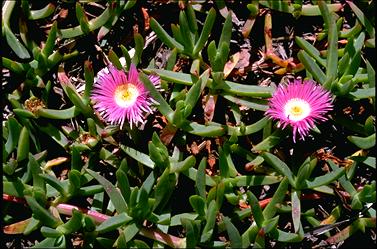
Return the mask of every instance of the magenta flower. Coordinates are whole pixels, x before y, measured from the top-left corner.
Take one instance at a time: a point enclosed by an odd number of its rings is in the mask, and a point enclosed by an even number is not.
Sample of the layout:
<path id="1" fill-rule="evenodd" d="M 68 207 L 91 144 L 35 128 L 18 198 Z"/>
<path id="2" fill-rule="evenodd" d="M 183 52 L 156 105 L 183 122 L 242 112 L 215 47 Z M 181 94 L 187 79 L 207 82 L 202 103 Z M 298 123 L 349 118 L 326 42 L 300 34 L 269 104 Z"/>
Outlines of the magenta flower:
<path id="1" fill-rule="evenodd" d="M 265 114 L 271 118 L 279 121 L 278 127 L 282 126 L 283 130 L 289 124 L 293 129 L 293 141 L 296 142 L 296 133 L 298 132 L 303 140 L 308 134 L 310 129 L 312 129 L 317 121 L 324 121 L 328 119 L 324 116 L 328 111 L 332 110 L 332 99 L 331 94 L 319 85 L 318 85 L 312 80 L 305 80 L 302 84 L 301 80 L 296 80 L 286 85 L 279 85 L 269 102 L 269 108 Z"/>
<path id="2" fill-rule="evenodd" d="M 123 70 L 119 70 L 110 64 L 107 68 L 102 69 L 97 75 L 97 81 L 95 82 L 91 97 L 95 103 L 94 107 L 104 118 L 106 120 L 112 124 L 119 124 L 122 128 L 126 119 L 129 123 L 131 128 L 133 124 L 143 123 L 145 113 L 152 113 L 151 105 L 154 101 L 145 87 L 138 77 L 138 72 L 135 65 L 131 64 L 129 72 L 126 74 Z M 160 87 L 160 78 L 154 74 L 148 77 L 154 85 L 158 88 Z"/>

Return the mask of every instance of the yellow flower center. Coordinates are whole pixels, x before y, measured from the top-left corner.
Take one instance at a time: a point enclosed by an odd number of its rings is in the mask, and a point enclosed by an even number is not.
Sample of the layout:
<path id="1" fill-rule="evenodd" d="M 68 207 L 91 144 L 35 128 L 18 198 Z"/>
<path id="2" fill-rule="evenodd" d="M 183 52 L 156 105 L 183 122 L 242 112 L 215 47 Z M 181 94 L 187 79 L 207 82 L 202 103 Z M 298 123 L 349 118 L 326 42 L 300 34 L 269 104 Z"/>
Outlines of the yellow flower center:
<path id="1" fill-rule="evenodd" d="M 306 101 L 302 99 L 296 98 L 290 100 L 285 104 L 284 109 L 284 113 L 287 118 L 293 121 L 298 121 L 302 120 L 307 117 L 310 113 L 311 109 L 309 103 Z"/>
<path id="2" fill-rule="evenodd" d="M 116 104 L 124 108 L 131 106 L 136 102 L 137 98 L 140 94 L 138 89 L 135 85 L 128 83 L 126 84 L 124 84 L 120 85 L 116 88 L 114 96 Z"/>
<path id="3" fill-rule="evenodd" d="M 303 111 L 303 109 L 299 106 L 295 106 L 291 108 L 291 113 L 296 116 L 301 115 Z"/>

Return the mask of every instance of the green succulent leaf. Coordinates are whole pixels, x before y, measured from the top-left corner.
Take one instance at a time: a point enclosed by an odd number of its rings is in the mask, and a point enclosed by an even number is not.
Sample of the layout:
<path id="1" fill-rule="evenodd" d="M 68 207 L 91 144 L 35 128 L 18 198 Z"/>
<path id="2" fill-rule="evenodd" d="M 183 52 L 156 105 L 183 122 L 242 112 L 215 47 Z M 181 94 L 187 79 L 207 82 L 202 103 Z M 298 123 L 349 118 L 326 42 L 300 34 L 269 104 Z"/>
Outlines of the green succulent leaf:
<path id="1" fill-rule="evenodd" d="M 191 34 L 190 28 L 188 23 L 187 18 L 185 11 L 180 11 L 179 16 L 179 25 L 180 23 L 179 30 L 182 38 L 182 42 L 184 46 L 184 51 L 189 54 L 192 53 L 193 47 L 193 38 Z"/>
<path id="2" fill-rule="evenodd" d="M 122 195 L 127 203 L 129 202 L 129 199 L 131 191 L 127 175 L 125 172 L 120 169 L 118 169 L 116 173 L 117 180 L 117 184 L 122 194 Z"/>
<path id="3" fill-rule="evenodd" d="M 287 177 L 285 177 L 280 183 L 278 188 L 275 192 L 271 200 L 268 204 L 263 211 L 263 215 L 266 221 L 267 220 L 273 218 L 277 211 L 277 204 L 281 203 L 284 200 L 286 192 L 288 188 L 288 185 L 289 181 Z"/>
<path id="4" fill-rule="evenodd" d="M 51 119 L 69 119 L 73 118 L 79 114 L 80 114 L 80 110 L 77 107 L 73 106 L 73 107 L 66 109 L 57 110 L 55 109 L 48 109 L 44 108 L 38 109 L 38 113 L 37 111 L 38 116 Z"/>
<path id="5" fill-rule="evenodd" d="M 79 171 L 72 168 L 68 174 L 69 186 L 68 188 L 70 193 L 72 194 L 76 194 L 79 190 L 81 187 L 81 178 L 80 180 L 81 175 Z"/>
<path id="6" fill-rule="evenodd" d="M 19 140 L 18 139 L 17 157 L 17 161 L 21 161 L 27 158 L 29 153 L 30 147 L 29 136 L 29 132 L 27 128 L 25 127 L 23 127 L 20 133 Z"/>
<path id="7" fill-rule="evenodd" d="M 222 30 L 218 45 L 219 44 L 220 45 L 224 43 L 228 45 L 229 47 L 231 38 L 232 30 L 232 11 L 229 11 L 229 12 L 225 20 Z"/>
<path id="8" fill-rule="evenodd" d="M 375 36 L 375 29 L 368 19 L 366 17 L 362 11 L 358 8 L 356 4 L 350 1 L 347 1 L 348 4 L 351 8 L 355 14 L 359 21 L 365 28 L 370 36 L 370 37 L 374 38 Z"/>
<path id="9" fill-rule="evenodd" d="M 40 165 L 33 155 L 29 153 L 28 159 L 28 164 L 27 166 L 30 171 L 32 175 L 33 183 L 33 187 L 39 188 L 44 191 L 46 190 L 45 181 L 41 178 L 39 174 L 42 173 L 41 167 Z"/>
<path id="10" fill-rule="evenodd" d="M 198 54 L 203 48 L 209 36 L 215 21 L 216 16 L 216 12 L 214 8 L 211 8 L 208 13 L 205 21 L 203 27 L 202 31 L 194 47 L 193 52 L 194 55 Z"/>
<path id="11" fill-rule="evenodd" d="M 76 2 L 76 16 L 79 23 L 82 31 L 84 34 L 88 34 L 90 31 L 89 23 L 85 13 L 85 11 L 79 2 Z"/>
<path id="12" fill-rule="evenodd" d="M 301 225 L 301 208 L 300 195 L 300 191 L 292 191 L 291 195 L 292 209 L 292 217 L 294 229 L 295 233 L 297 233 Z"/>
<path id="13" fill-rule="evenodd" d="M 263 226 L 264 220 L 264 216 L 262 212 L 262 209 L 259 204 L 258 200 L 254 194 L 251 192 L 249 191 L 245 194 L 247 194 L 247 196 L 249 204 L 251 207 L 253 217 L 258 227 L 260 228 Z"/>
<path id="14" fill-rule="evenodd" d="M 295 178 L 296 184 L 296 188 L 299 189 L 303 188 L 305 185 L 305 180 L 306 180 L 310 177 L 311 173 L 314 169 L 317 163 L 317 159 L 315 158 L 311 160 L 311 159 L 309 156 L 300 167 L 297 173 L 296 180 Z"/>
<path id="15" fill-rule="evenodd" d="M 16 197 L 23 197 L 24 195 L 24 190 L 29 189 L 29 186 L 23 183 L 20 178 L 15 179 L 17 180 L 11 181 L 3 181 L 3 192 L 6 194 Z"/>
<path id="16" fill-rule="evenodd" d="M 214 229 L 216 217 L 218 210 L 218 208 L 215 200 L 212 200 L 208 206 L 207 212 L 206 215 L 206 223 L 203 229 L 202 236 L 201 234 L 200 242 L 204 243 L 205 242 L 209 240 L 212 236 Z"/>
<path id="17" fill-rule="evenodd" d="M 67 185 L 63 183 L 63 182 L 59 180 L 55 177 L 51 175 L 41 173 L 41 174 L 38 175 L 45 180 L 50 186 L 54 188 L 64 197 L 68 196 L 68 192 Z"/>
<path id="18" fill-rule="evenodd" d="M 168 34 L 154 18 L 152 17 L 150 21 L 150 25 L 154 32 L 156 32 L 157 35 L 169 48 L 174 49 L 172 48 L 177 48 L 178 51 L 181 52 L 184 50 L 184 47 Z"/>
<path id="19" fill-rule="evenodd" d="M 374 69 L 368 60 L 366 60 L 366 65 L 368 76 L 368 84 L 370 88 L 375 87 L 375 71 Z"/>
<path id="20" fill-rule="evenodd" d="M 33 212 L 34 217 L 38 219 L 44 223 L 42 224 L 44 224 L 52 228 L 55 228 L 62 223 L 61 221 L 56 218 L 44 207 L 39 204 L 36 200 L 36 199 L 30 196 L 25 196 L 25 198 L 29 206 Z"/>
<path id="21" fill-rule="evenodd" d="M 199 195 L 200 196 L 203 198 L 207 197 L 206 196 L 206 188 L 205 190 L 206 182 L 206 175 L 205 170 L 207 163 L 207 158 L 205 157 L 203 157 L 200 162 L 198 168 L 196 176 L 195 185 L 196 188 Z"/>
<path id="22" fill-rule="evenodd" d="M 10 117 L 7 122 L 8 132 L 8 137 L 7 141 L 5 145 L 5 149 L 8 155 L 9 154 L 16 148 L 16 147 L 18 143 L 20 134 L 23 129 L 22 127 L 17 121 L 14 117 Z"/>
<path id="23" fill-rule="evenodd" d="M 337 75 L 338 55 L 338 32 L 335 21 L 334 15 L 331 14 L 329 10 L 326 3 L 323 1 L 319 1 L 318 4 L 324 20 L 325 24 L 328 28 L 328 44 L 326 64 L 326 74 L 327 80 L 333 80 L 335 79 Z"/>
<path id="24" fill-rule="evenodd" d="M 237 176 L 229 180 L 233 184 L 237 186 L 252 186 L 269 185 L 277 183 L 281 181 L 283 176 L 258 175 L 244 175 L 242 176 Z"/>
<path id="25" fill-rule="evenodd" d="M 170 123 L 172 120 L 172 116 L 173 112 L 174 112 L 166 101 L 158 91 L 149 79 L 144 73 L 140 73 L 139 75 L 140 79 L 148 90 L 150 94 L 153 98 L 155 101 L 159 103 L 157 107 L 159 110 L 169 121 Z"/>
<path id="26" fill-rule="evenodd" d="M 242 248 L 242 243 L 240 234 L 236 227 L 231 221 L 228 217 L 224 217 L 223 221 L 224 221 L 228 235 L 230 239 L 232 249 L 233 248 Z"/>
<path id="27" fill-rule="evenodd" d="M 57 22 L 55 21 L 52 26 L 49 32 L 48 39 L 47 37 L 46 43 L 44 47 L 41 52 L 46 56 L 50 56 L 52 53 L 54 49 L 55 45 L 55 41 L 57 37 Z"/>
<path id="28" fill-rule="evenodd" d="M 198 215 L 203 217 L 205 216 L 206 208 L 205 199 L 203 197 L 196 195 L 192 195 L 194 196 L 190 196 L 189 201 L 191 205 L 195 211 Z"/>
<path id="29" fill-rule="evenodd" d="M 181 222 L 184 227 L 186 231 L 186 247 L 188 248 L 192 248 L 196 246 L 198 242 L 199 238 L 200 227 L 200 223 L 191 219 L 183 218 L 182 217 Z"/>
<path id="30" fill-rule="evenodd" d="M 123 67 L 120 62 L 119 58 L 115 52 L 111 49 L 110 50 L 108 54 L 108 57 L 111 62 L 118 70 L 122 70 Z"/>
<path id="31" fill-rule="evenodd" d="M 18 39 L 11 30 L 7 24 L 3 25 L 3 32 L 5 35 L 6 40 L 8 44 L 16 54 L 19 58 L 24 59 L 29 59 L 30 57 L 30 55 L 28 51 L 24 46 Z"/>
<path id="32" fill-rule="evenodd" d="M 186 13 L 187 21 L 189 25 L 189 27 L 192 33 L 196 33 L 198 29 L 195 13 L 194 8 L 190 5 L 192 4 L 187 4 L 186 9 Z"/>
<path id="33" fill-rule="evenodd" d="M 82 221 L 83 216 L 82 212 L 73 209 L 72 214 L 72 216 L 69 221 L 64 224 L 60 225 L 57 228 L 56 226 L 56 231 L 58 231 L 62 234 L 67 235 L 71 234 L 77 231 L 81 228 L 82 224 L 81 219 Z"/>
<path id="34" fill-rule="evenodd" d="M 322 84 L 324 84 L 326 80 L 326 76 L 323 72 L 322 70 L 310 55 L 306 52 L 302 50 L 298 53 L 298 56 L 299 60 L 303 63 L 305 67 L 313 76 L 316 81 Z"/>
<path id="35" fill-rule="evenodd" d="M 180 162 L 172 163 L 171 166 L 170 172 L 173 173 L 179 173 L 187 170 L 195 165 L 196 161 L 195 157 L 194 156 L 190 156 L 185 159 L 185 160 Z"/>
<path id="36" fill-rule="evenodd" d="M 23 232 L 24 235 L 28 235 L 32 232 L 39 228 L 42 224 L 42 222 L 40 220 L 36 219 L 33 217 L 31 217 L 30 220 L 25 228 L 25 230 Z"/>
<path id="37" fill-rule="evenodd" d="M 275 231 L 270 232 L 271 237 L 277 240 L 277 241 L 284 242 L 298 242 L 302 241 L 303 237 L 303 235 L 299 234 L 291 233 L 283 231 L 279 229 L 273 230 Z"/>
<path id="38" fill-rule="evenodd" d="M 322 186 L 327 185 L 332 182 L 336 180 L 344 174 L 344 170 L 343 168 L 339 168 L 335 170 L 322 176 L 319 176 L 310 181 L 308 180 L 304 181 L 306 182 L 306 187 L 311 189 Z"/>
<path id="39" fill-rule="evenodd" d="M 127 154 L 134 159 L 146 166 L 153 169 L 155 165 L 155 164 L 150 158 L 147 154 L 140 152 L 132 148 L 127 146 L 121 145 L 121 149 Z"/>
<path id="40" fill-rule="evenodd" d="M 187 94 L 185 100 L 185 106 L 190 105 L 191 107 L 195 107 L 196 104 L 199 99 L 202 92 L 203 92 L 204 88 L 207 84 L 207 83 L 209 76 L 209 69 L 207 69 L 201 76 L 198 81 L 193 84 Z M 188 115 L 187 116 L 191 113 L 188 113 L 184 116 Z"/>
<path id="41" fill-rule="evenodd" d="M 95 231 L 99 233 L 99 234 L 104 233 L 106 233 L 119 228 L 124 225 L 133 220 L 131 219 L 133 218 L 129 217 L 126 213 L 121 213 L 112 217 L 111 217 L 96 227 Z"/>
<path id="42" fill-rule="evenodd" d="M 233 103 L 250 108 L 256 110 L 263 111 L 267 111 L 269 107 L 268 106 L 268 101 L 266 100 L 255 98 L 238 98 L 233 96 L 229 94 L 224 94 L 223 97 Z"/>
<path id="43" fill-rule="evenodd" d="M 104 188 L 107 194 L 109 195 L 110 199 L 118 213 L 126 212 L 127 210 L 127 204 L 124 199 L 120 192 L 112 183 L 96 172 L 92 170 L 88 169 L 86 169 L 87 172 L 101 184 Z"/>
<path id="44" fill-rule="evenodd" d="M 373 134 L 367 137 L 349 136 L 346 138 L 358 147 L 362 149 L 369 149 L 375 146 L 376 142 L 376 133 Z"/>
<path id="45" fill-rule="evenodd" d="M 45 226 L 42 226 L 40 230 L 43 236 L 44 236 L 48 238 L 57 238 L 63 235 L 59 230 Z"/>
<path id="46" fill-rule="evenodd" d="M 160 177 L 155 189 L 155 201 L 153 209 L 156 210 L 157 208 L 160 210 L 166 205 L 166 201 L 169 200 L 172 194 L 176 184 L 177 180 L 177 176 L 173 173 L 172 174 L 169 172 L 169 168 L 166 168 L 162 175 Z"/>
<path id="47" fill-rule="evenodd" d="M 125 46 L 121 45 L 120 46 L 121 50 L 126 62 L 126 70 L 128 71 L 130 67 L 131 63 L 131 58 L 129 52 Z"/>
<path id="48" fill-rule="evenodd" d="M 376 93 L 375 87 L 371 88 L 366 88 L 358 89 L 355 91 L 349 93 L 350 96 L 358 100 L 359 99 L 374 98 L 375 96 L 375 91 Z"/>
<path id="49" fill-rule="evenodd" d="M 57 128 L 51 124 L 47 124 L 46 126 L 40 126 L 38 127 L 40 130 L 48 135 L 56 142 L 61 146 L 64 148 L 66 148 L 67 147 L 69 143 L 69 139 L 64 135 L 64 133 Z"/>
<path id="50" fill-rule="evenodd" d="M 295 187 L 296 184 L 294 176 L 291 171 L 289 167 L 282 161 L 276 156 L 270 153 L 266 152 L 265 151 L 262 155 L 262 156 L 268 164 L 272 166 L 276 171 L 286 177 L 292 186 Z"/>
<path id="51" fill-rule="evenodd" d="M 142 36 L 138 33 L 137 32 L 134 36 L 135 46 L 135 53 L 131 61 L 136 67 L 141 61 L 141 58 L 144 47 L 144 40 Z"/>

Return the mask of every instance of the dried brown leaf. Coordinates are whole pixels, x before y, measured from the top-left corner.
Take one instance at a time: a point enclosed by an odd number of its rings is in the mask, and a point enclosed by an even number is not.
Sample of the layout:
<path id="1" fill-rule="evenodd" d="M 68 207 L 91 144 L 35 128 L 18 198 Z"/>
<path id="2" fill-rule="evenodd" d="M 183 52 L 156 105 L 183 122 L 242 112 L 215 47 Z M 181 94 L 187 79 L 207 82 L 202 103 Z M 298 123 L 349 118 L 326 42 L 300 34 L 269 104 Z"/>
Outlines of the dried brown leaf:
<path id="1" fill-rule="evenodd" d="M 240 52 L 237 52 L 231 56 L 229 61 L 225 64 L 223 72 L 224 72 L 224 78 L 228 78 L 227 77 L 232 71 L 235 67 L 240 59 Z"/>
<path id="2" fill-rule="evenodd" d="M 163 128 L 160 134 L 160 138 L 162 142 L 166 145 L 169 145 L 172 140 L 176 134 L 177 128 L 169 124 Z"/>
<path id="3" fill-rule="evenodd" d="M 255 22 L 255 17 L 249 17 L 246 21 L 243 27 L 242 28 L 242 34 L 244 38 L 247 38 L 248 37 Z"/>
<path id="4" fill-rule="evenodd" d="M 51 167 L 59 165 L 67 161 L 69 159 L 66 157 L 57 157 L 57 158 L 50 160 L 45 164 L 44 168 L 46 169 L 50 169 Z"/>
<path id="5" fill-rule="evenodd" d="M 192 144 L 190 150 L 191 148 L 191 153 L 194 155 L 198 154 L 200 151 L 198 146 L 196 142 L 194 141 Z"/>
<path id="6" fill-rule="evenodd" d="M 29 223 L 30 223 L 31 219 L 32 218 L 28 218 L 28 219 L 22 221 L 16 222 L 16 223 L 5 226 L 4 225 L 3 232 L 6 234 L 22 234 Z"/>
<path id="7" fill-rule="evenodd" d="M 150 17 L 148 13 L 147 9 L 142 7 L 141 9 L 143 14 L 144 20 L 144 27 L 145 31 L 149 30 L 150 26 Z"/>
<path id="8" fill-rule="evenodd" d="M 204 96 L 202 102 L 203 103 L 202 105 L 204 112 L 204 118 L 206 123 L 211 122 L 214 116 L 215 108 L 217 99 L 217 95 L 209 95 L 211 94 Z"/>
<path id="9" fill-rule="evenodd" d="M 58 17 L 62 19 L 65 19 L 68 15 L 68 9 L 61 9 L 58 14 Z"/>

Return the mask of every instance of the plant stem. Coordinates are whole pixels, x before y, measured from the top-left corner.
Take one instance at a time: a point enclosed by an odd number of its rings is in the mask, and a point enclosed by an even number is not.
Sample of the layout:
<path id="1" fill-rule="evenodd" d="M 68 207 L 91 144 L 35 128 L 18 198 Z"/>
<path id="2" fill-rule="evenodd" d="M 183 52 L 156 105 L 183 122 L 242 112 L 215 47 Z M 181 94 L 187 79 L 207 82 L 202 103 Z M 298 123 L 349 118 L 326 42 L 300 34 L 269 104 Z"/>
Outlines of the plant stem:
<path id="1" fill-rule="evenodd" d="M 155 229 L 151 229 L 141 228 L 140 230 L 140 234 L 148 238 L 153 239 L 160 242 L 165 244 L 173 248 L 181 248 L 185 247 L 185 238 L 181 238 L 171 235 L 166 234 L 159 230 Z"/>

